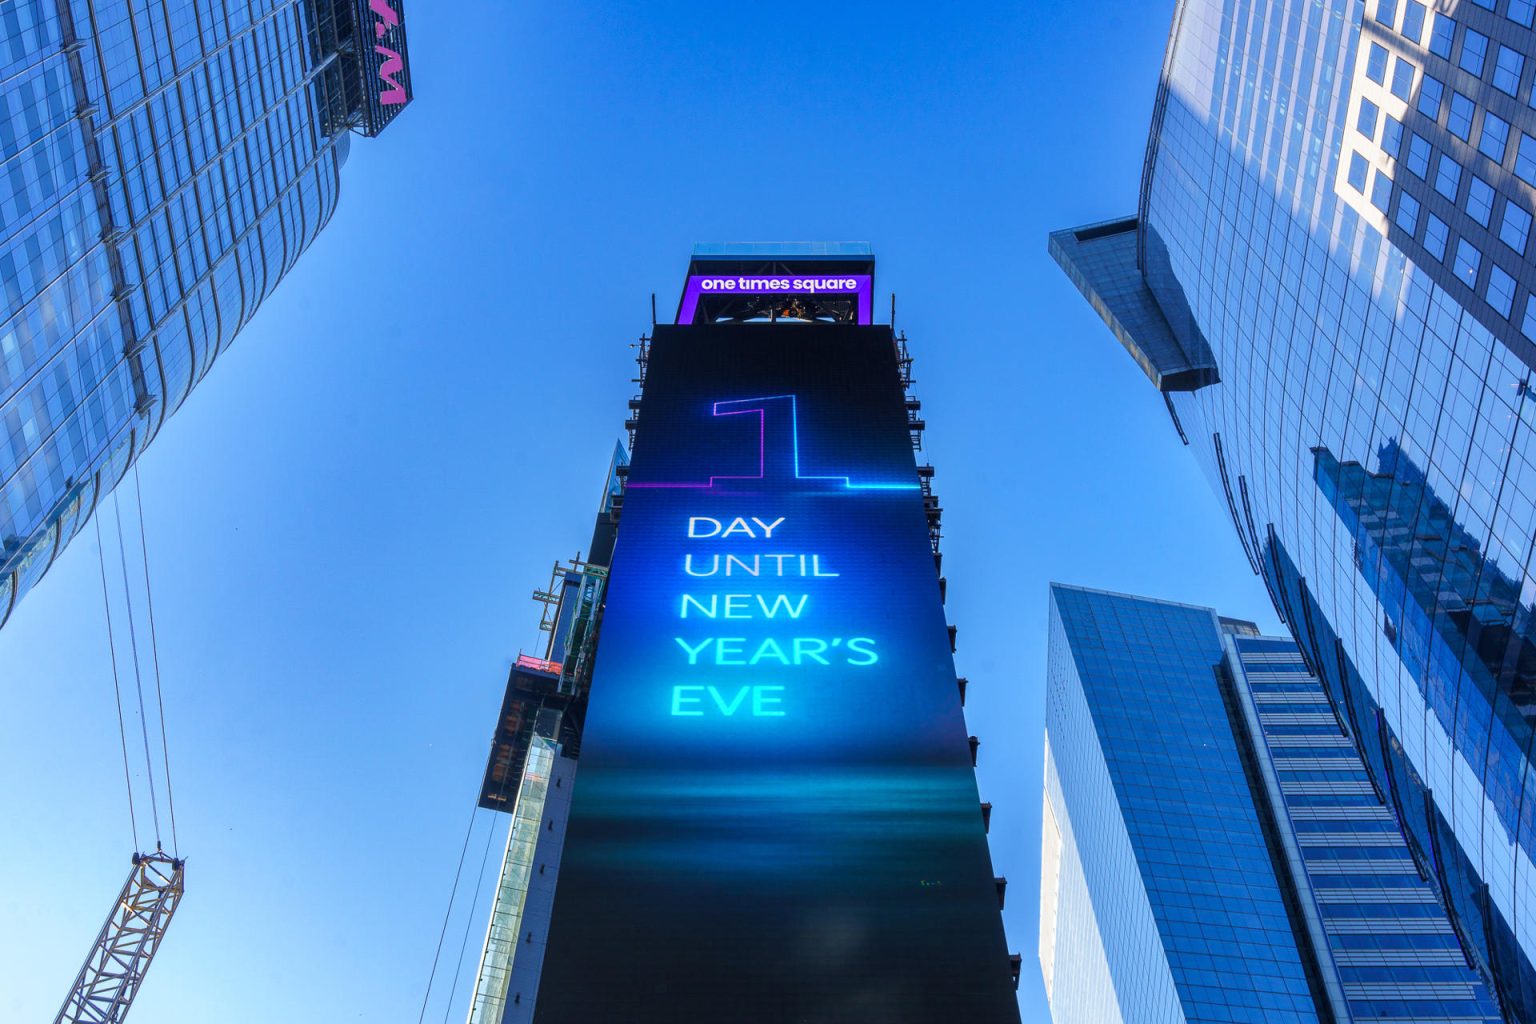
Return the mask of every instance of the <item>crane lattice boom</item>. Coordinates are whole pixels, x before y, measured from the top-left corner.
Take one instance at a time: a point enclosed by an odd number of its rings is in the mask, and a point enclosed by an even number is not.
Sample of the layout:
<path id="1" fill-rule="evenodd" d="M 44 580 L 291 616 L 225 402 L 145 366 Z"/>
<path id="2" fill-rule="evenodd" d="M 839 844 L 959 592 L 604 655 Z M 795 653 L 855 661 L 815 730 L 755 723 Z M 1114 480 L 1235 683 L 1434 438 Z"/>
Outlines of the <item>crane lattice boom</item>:
<path id="1" fill-rule="evenodd" d="M 71 991 L 54 1024 L 122 1024 L 184 892 L 184 861 L 161 853 L 133 855 L 133 868 Z"/>

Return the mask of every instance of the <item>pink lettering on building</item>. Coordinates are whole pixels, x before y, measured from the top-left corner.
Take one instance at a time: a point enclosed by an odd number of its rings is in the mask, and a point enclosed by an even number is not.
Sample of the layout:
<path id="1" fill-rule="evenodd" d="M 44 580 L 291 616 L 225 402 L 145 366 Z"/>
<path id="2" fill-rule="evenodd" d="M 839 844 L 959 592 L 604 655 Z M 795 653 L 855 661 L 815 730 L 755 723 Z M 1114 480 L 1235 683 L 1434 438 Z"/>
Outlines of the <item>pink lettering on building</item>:
<path id="1" fill-rule="evenodd" d="M 406 104 L 408 100 L 406 89 L 399 78 L 405 71 L 404 60 L 397 51 L 383 44 L 385 39 L 400 23 L 399 13 L 391 6 L 390 0 L 369 0 L 369 6 L 376 16 L 374 27 L 375 51 L 382 59 L 379 68 L 379 79 L 390 87 L 380 91 L 379 102 L 385 106 Z"/>

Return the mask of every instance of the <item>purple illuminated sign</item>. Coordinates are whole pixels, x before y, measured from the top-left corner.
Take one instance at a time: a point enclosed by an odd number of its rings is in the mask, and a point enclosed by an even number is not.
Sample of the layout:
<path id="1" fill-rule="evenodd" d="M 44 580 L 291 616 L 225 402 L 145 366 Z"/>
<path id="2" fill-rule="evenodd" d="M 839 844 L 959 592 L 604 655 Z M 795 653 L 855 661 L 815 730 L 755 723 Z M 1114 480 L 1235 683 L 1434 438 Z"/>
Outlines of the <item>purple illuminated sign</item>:
<path id="1" fill-rule="evenodd" d="M 824 274 L 762 274 L 692 275 L 688 277 L 676 321 L 679 325 L 694 323 L 699 300 L 704 296 L 725 295 L 786 295 L 857 296 L 858 324 L 872 324 L 872 274 Z"/>

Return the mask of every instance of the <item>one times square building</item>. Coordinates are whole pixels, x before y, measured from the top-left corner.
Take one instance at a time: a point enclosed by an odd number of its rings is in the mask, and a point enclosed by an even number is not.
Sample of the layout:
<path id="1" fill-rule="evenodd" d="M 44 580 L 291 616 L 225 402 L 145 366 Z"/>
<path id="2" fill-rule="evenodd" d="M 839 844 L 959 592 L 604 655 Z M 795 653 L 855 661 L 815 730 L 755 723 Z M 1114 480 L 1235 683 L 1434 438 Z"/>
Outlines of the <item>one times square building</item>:
<path id="1" fill-rule="evenodd" d="M 352 134 L 378 135 L 412 96 L 401 0 L 7 0 L 0 4 L 0 623 L 40 577 L 325 225 L 334 211 Z"/>
<path id="2" fill-rule="evenodd" d="M 1249 568 L 1257 572 L 1406 834 L 1416 864 L 1445 904 L 1461 951 L 1485 979 L 1507 1019 L 1536 1022 L 1536 771 L 1531 764 L 1536 692 L 1534 537 L 1536 533 L 1536 300 L 1531 227 L 1536 211 L 1536 6 L 1527 0 L 1179 0 L 1158 90 L 1136 215 L 1053 234 L 1050 251 L 1161 393 L 1178 436 L 1193 449 L 1232 519 Z"/>
<path id="3" fill-rule="evenodd" d="M 944 618 L 939 506 L 918 453 L 923 425 L 904 339 L 872 320 L 874 258 L 863 244 L 702 246 L 694 252 L 674 323 L 656 325 L 642 342 L 627 447 L 616 452 L 586 558 L 558 566 L 542 600 L 549 647 L 517 661 L 507 688 L 479 801 L 510 816 L 509 837 L 470 1010 L 471 1024 L 721 1021 L 1017 1022 L 1017 957 L 1008 956 L 1001 921 L 1003 882 L 993 874 L 986 836 L 991 807 L 979 801 L 951 628 Z"/>

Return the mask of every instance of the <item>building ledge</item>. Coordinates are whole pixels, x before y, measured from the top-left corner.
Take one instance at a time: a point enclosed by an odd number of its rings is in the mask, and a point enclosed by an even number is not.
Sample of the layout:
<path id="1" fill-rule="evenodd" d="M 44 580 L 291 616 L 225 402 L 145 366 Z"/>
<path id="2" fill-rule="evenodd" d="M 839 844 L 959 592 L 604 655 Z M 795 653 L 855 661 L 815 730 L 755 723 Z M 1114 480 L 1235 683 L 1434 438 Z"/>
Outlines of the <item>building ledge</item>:
<path id="1" fill-rule="evenodd" d="M 1137 264 L 1138 219 L 1132 217 L 1051 233 L 1048 251 L 1160 392 L 1193 391 L 1220 381 L 1215 365 L 1209 358 L 1193 361 L 1179 340 Z"/>

